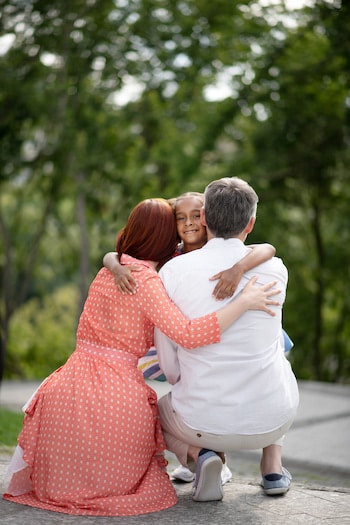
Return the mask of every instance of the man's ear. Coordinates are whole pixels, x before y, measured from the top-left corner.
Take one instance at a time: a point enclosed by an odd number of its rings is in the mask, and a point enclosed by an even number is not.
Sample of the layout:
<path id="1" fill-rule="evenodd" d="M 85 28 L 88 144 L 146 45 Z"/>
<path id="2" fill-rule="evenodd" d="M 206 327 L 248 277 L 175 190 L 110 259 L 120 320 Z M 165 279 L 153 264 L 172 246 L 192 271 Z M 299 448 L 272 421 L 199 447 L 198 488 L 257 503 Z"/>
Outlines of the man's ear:
<path id="1" fill-rule="evenodd" d="M 245 227 L 245 232 L 247 236 L 253 229 L 255 224 L 256 218 L 257 217 L 251 217 L 251 218 L 248 223 L 246 229 Z"/>
<path id="2" fill-rule="evenodd" d="M 207 224 L 205 218 L 205 211 L 203 206 L 200 210 L 200 221 L 203 226 L 207 227 Z"/>

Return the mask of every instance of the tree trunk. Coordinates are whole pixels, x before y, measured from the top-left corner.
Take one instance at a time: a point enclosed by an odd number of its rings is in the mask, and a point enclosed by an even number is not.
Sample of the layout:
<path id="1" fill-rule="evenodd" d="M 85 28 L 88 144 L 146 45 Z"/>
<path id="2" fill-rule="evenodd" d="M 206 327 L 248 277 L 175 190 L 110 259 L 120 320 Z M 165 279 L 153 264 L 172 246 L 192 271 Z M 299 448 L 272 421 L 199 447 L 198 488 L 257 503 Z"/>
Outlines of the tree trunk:
<path id="1" fill-rule="evenodd" d="M 79 294 L 78 317 L 80 314 L 84 306 L 88 290 L 89 282 L 89 241 L 88 228 L 86 214 L 86 198 L 85 187 L 86 173 L 80 172 L 77 176 L 78 193 L 77 198 L 77 209 L 76 207 L 77 220 L 80 231 L 80 243 L 79 266 L 79 277 L 80 275 Z"/>
<path id="2" fill-rule="evenodd" d="M 316 379 L 320 381 L 323 379 L 323 372 L 322 339 L 324 326 L 323 321 L 324 284 L 323 274 L 324 264 L 324 255 L 323 242 L 320 221 L 320 211 L 318 202 L 317 201 L 313 208 L 313 218 L 312 225 L 315 241 L 317 262 L 316 269 L 316 285 L 317 285 L 315 297 L 315 321 L 314 344 L 313 360 Z"/>

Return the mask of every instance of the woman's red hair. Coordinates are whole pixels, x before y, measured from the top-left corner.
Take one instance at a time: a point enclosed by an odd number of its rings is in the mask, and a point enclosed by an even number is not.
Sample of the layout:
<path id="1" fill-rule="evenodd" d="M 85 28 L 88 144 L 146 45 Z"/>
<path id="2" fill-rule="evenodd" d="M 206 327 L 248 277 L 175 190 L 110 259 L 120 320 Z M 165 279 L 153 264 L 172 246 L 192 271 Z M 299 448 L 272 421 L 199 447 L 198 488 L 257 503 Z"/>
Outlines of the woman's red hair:
<path id="1" fill-rule="evenodd" d="M 173 208 L 166 199 L 159 198 L 143 200 L 133 209 L 124 228 L 122 229 L 117 238 L 116 249 L 119 255 L 126 254 L 138 259 L 157 261 L 159 267 L 169 260 L 174 255 L 177 243 L 177 236 L 176 225 Z"/>

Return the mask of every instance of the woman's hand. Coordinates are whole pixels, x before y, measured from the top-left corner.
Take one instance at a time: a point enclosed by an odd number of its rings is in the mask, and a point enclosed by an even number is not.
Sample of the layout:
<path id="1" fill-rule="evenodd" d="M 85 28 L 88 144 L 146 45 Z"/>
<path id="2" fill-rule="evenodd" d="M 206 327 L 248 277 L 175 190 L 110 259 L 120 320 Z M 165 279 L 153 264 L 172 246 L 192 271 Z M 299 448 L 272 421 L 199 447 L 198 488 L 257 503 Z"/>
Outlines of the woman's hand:
<path id="1" fill-rule="evenodd" d="M 281 293 L 281 290 L 274 288 L 277 282 L 278 281 L 272 281 L 264 285 L 260 286 L 261 285 L 256 286 L 257 277 L 253 276 L 249 281 L 242 291 L 242 298 L 245 298 L 247 302 L 249 310 L 261 310 L 267 313 L 272 316 L 275 316 L 275 312 L 268 307 L 270 305 L 279 306 L 281 302 L 279 302 L 270 298 Z"/>

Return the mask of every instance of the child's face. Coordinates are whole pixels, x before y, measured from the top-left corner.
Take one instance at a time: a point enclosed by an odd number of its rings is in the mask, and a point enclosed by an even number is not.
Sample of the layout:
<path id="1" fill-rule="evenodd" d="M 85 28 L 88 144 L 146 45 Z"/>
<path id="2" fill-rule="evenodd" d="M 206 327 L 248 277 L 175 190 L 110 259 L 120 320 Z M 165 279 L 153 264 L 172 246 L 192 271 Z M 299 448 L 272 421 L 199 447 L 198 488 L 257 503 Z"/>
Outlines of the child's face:
<path id="1" fill-rule="evenodd" d="M 197 197 L 186 197 L 176 201 L 175 214 L 178 234 L 183 243 L 185 251 L 189 251 L 200 248 L 207 242 L 207 235 L 205 226 L 201 225 L 200 215 L 200 211 L 202 207 L 202 203 Z"/>

